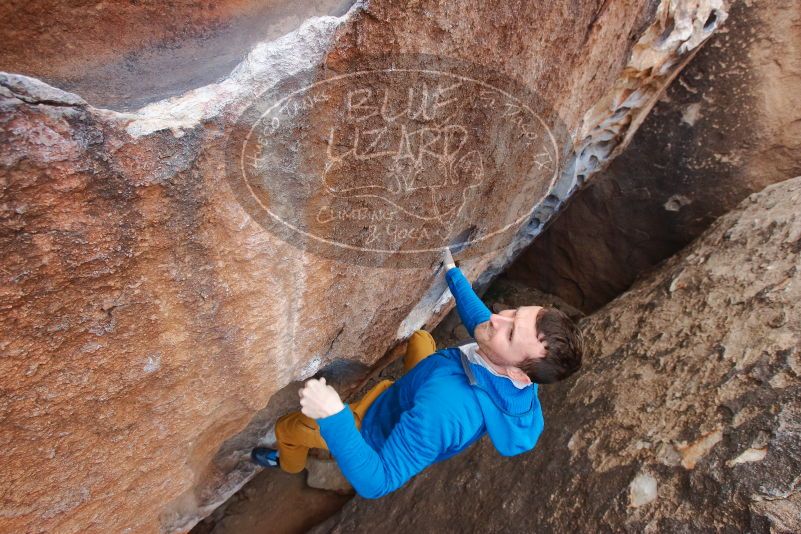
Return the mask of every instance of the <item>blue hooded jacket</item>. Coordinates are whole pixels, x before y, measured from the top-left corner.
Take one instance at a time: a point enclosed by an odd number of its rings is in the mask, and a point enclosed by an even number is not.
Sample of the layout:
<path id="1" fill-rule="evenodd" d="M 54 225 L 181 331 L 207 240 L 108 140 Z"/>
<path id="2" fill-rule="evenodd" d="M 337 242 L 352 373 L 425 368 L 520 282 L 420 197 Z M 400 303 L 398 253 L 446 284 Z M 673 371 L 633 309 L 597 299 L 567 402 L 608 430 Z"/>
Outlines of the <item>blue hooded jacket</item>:
<path id="1" fill-rule="evenodd" d="M 430 465 L 446 459 L 466 449 L 486 433 L 499 453 L 505 456 L 513 456 L 531 450 L 535 445 L 543 429 L 543 418 L 537 395 L 537 383 L 518 389 L 508 377 L 496 376 L 483 366 L 470 362 L 457 346 L 439 350 L 423 360 L 383 392 L 368 409 L 359 432 L 348 403 L 340 412 L 317 420 L 322 436 L 343 473 L 359 495 L 365 498 L 378 498 L 399 488 L 415 475 Z M 457 310 L 469 334 L 473 337 L 475 326 L 490 319 L 491 312 L 475 293 L 459 268 L 453 267 L 446 274 L 446 281 L 456 301 Z"/>

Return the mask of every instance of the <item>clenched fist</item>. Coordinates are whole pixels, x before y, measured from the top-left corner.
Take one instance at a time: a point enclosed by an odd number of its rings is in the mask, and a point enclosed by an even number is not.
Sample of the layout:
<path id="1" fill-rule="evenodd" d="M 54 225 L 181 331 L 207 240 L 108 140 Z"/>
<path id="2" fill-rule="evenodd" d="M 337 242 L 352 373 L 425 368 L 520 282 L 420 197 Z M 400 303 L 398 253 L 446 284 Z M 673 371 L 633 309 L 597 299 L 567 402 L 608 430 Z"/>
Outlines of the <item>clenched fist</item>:
<path id="1" fill-rule="evenodd" d="M 337 413 L 343 409 L 344 405 L 339 395 L 334 388 L 325 383 L 325 378 L 318 379 L 309 379 L 299 391 L 301 410 L 303 414 L 313 419 L 317 419 L 324 418 Z"/>

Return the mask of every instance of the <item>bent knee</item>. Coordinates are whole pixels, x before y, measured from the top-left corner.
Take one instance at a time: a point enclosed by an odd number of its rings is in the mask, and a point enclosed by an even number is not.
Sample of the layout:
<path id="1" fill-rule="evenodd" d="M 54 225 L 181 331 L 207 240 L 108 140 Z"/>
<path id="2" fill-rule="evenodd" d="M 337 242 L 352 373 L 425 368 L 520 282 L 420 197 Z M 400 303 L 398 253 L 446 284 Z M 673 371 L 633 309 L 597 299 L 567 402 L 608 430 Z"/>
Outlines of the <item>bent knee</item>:
<path id="1" fill-rule="evenodd" d="M 423 330 L 415 330 L 412 334 L 410 338 L 416 338 L 420 340 L 424 340 L 429 342 L 433 345 L 435 344 L 433 336 L 427 331 Z"/>

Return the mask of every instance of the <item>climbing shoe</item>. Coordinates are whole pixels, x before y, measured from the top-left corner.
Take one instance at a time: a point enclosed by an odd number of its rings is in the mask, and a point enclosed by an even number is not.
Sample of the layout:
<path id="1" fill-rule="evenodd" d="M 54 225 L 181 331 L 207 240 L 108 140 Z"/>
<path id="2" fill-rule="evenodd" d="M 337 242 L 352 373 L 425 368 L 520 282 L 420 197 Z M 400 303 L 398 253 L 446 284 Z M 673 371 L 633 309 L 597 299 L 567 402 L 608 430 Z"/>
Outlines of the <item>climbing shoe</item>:
<path id="1" fill-rule="evenodd" d="M 256 447 L 251 452 L 251 458 L 253 462 L 263 467 L 278 467 L 279 463 L 278 450 L 265 447 Z"/>

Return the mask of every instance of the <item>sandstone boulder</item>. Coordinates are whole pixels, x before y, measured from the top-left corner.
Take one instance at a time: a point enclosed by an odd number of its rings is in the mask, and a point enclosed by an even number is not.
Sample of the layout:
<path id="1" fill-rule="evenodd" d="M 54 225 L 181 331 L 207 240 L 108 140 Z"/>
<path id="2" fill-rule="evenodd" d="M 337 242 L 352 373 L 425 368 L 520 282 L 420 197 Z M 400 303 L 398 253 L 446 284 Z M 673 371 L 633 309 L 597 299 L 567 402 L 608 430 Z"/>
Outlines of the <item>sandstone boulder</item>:
<path id="1" fill-rule="evenodd" d="M 286 35 L 256 44 L 230 73 L 204 86 L 180 78 L 184 93 L 124 113 L 106 108 L 22 74 L 0 73 L 0 272 L 2 421 L 0 437 L 4 484 L 0 530 L 30 532 L 169 532 L 187 530 L 255 473 L 243 453 L 268 438 L 276 416 L 297 405 L 296 382 L 322 371 L 345 386 L 416 328 L 433 326 L 451 307 L 450 295 L 436 271 L 443 243 L 485 240 L 462 253 L 464 271 L 481 288 L 538 234 L 560 205 L 626 144 L 666 84 L 727 16 L 723 0 L 571 2 L 485 2 L 478 4 L 428 0 L 406 7 L 390 1 L 357 2 L 342 16 L 311 17 Z M 369 168 L 373 160 L 347 146 L 358 137 L 380 153 L 382 147 L 375 102 L 358 98 L 369 88 L 373 99 L 387 86 L 387 62 L 398 56 L 419 61 L 405 83 L 428 104 L 402 119 L 427 125 L 425 136 L 406 136 L 394 164 Z M 369 202 L 395 202 L 400 191 L 419 204 L 422 189 L 434 206 L 409 214 L 445 229 L 420 250 L 410 229 L 358 218 L 379 212 Z M 458 63 L 469 82 L 457 86 L 467 118 L 459 130 L 433 111 L 446 105 L 444 83 L 434 97 L 425 67 L 443 67 L 449 61 Z M 85 66 L 87 76 L 117 62 L 126 49 L 152 46 L 133 6 L 128 27 L 116 9 L 98 26 L 120 31 L 120 46 Z M 378 196 L 361 195 L 321 240 L 321 201 L 327 194 L 347 193 L 348 175 L 357 187 L 389 183 Z M 361 87 L 330 83 L 379 64 L 386 69 Z M 268 231 L 276 207 L 294 223 L 289 234 Z M 372 227 L 380 227 L 388 248 L 363 250 Z M 451 190 L 432 183 L 431 165 L 443 163 Z M 260 97 L 291 94 L 279 108 L 258 107 Z M 514 104 L 509 88 L 532 94 L 527 111 Z M 263 172 L 250 182 L 235 176 L 246 163 Z M 469 185 L 473 211 L 452 208 Z M 25 72 L 33 63 L 4 61 L 3 69 Z M 227 19 L 219 13 L 190 18 L 196 24 Z M 397 93 L 380 114 L 408 103 Z M 14 24 L 36 23 L 39 11 L 27 22 L 21 9 Z M 25 50 L 12 36 L 3 51 Z M 476 75 L 488 75 L 487 91 L 477 88 Z M 155 62 L 166 78 L 174 76 L 168 63 Z M 370 128 L 346 128 L 364 119 Z"/>
<path id="2" fill-rule="evenodd" d="M 353 4 L 352 0 L 295 1 L 285 0 L 186 0 L 122 2 L 54 0 L 36 2 L 5 2 L 0 5 L 0 39 L 5 43 L 0 55 L 0 70 L 32 76 L 65 90 L 79 94 L 93 106 L 131 112 L 147 103 L 158 101 L 214 82 L 228 75 L 257 43 L 278 38 L 296 29 L 309 17 L 325 15 L 341 16 Z"/>

